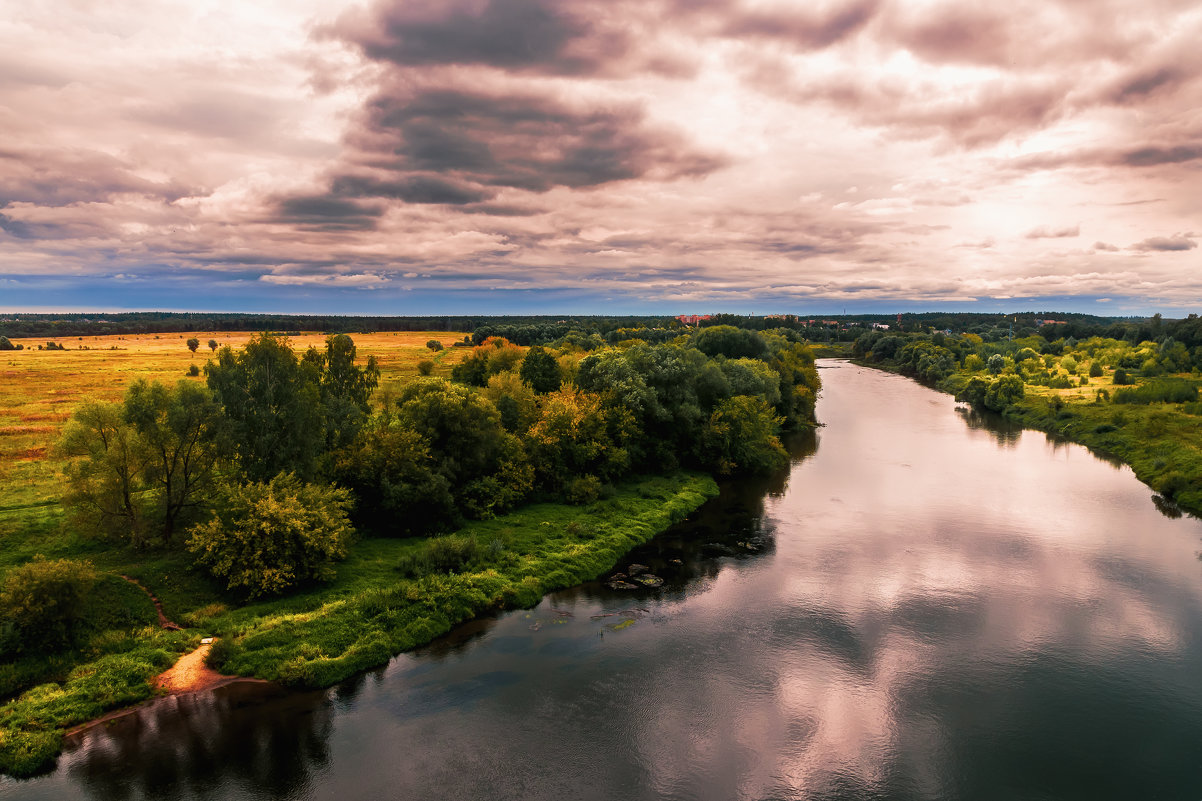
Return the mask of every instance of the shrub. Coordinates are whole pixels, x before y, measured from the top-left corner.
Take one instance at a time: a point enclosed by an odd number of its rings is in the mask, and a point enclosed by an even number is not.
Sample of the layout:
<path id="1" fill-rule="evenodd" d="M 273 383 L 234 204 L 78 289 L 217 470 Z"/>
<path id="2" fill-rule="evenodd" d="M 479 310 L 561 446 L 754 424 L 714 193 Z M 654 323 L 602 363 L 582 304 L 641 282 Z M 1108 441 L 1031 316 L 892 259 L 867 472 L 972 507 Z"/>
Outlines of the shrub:
<path id="1" fill-rule="evenodd" d="M 195 377 L 200 375 L 200 371 L 197 365 L 193 364 L 188 368 L 187 375 L 191 377 Z"/>
<path id="2" fill-rule="evenodd" d="M 985 363 L 980 355 L 973 353 L 969 353 L 964 359 L 964 369 L 975 372 L 984 369 Z"/>
<path id="3" fill-rule="evenodd" d="M 1128 375 L 1126 369 L 1120 367 L 1115 370 L 1113 378 L 1113 384 L 1119 386 L 1131 384 L 1131 380 Z"/>
<path id="4" fill-rule="evenodd" d="M 989 372 L 996 374 L 1000 373 L 1005 367 L 1005 358 L 1000 354 L 993 354 L 988 358 L 986 365 Z"/>
<path id="5" fill-rule="evenodd" d="M 1094 378 L 1103 376 L 1103 369 L 1101 363 L 1095 359 L 1090 365 L 1088 375 Z"/>
<path id="6" fill-rule="evenodd" d="M 1024 386 L 1022 380 L 1016 376 L 1008 375 L 999 378 L 991 382 L 985 394 L 984 405 L 988 408 L 995 411 L 1002 411 L 1024 397 Z"/>
<path id="7" fill-rule="evenodd" d="M 244 591 L 252 598 L 282 593 L 304 582 L 333 579 L 333 564 L 346 556 L 352 529 L 346 516 L 352 499 L 347 489 L 303 483 L 292 473 L 277 475 L 268 482 L 224 487 L 219 499 L 216 517 L 210 522 L 192 527 L 187 545 L 199 564 L 226 582 L 229 589 Z"/>
<path id="8" fill-rule="evenodd" d="M 444 349 L 444 347 L 439 340 L 431 340 L 427 341 L 426 346 L 430 351 L 436 352 L 440 351 Z"/>
<path id="9" fill-rule="evenodd" d="M 1144 405 L 1157 402 L 1168 403 L 1184 403 L 1196 401 L 1198 397 L 1198 391 L 1195 385 L 1183 379 L 1166 378 L 1150 381 L 1140 386 L 1116 390 L 1113 401 L 1118 404 L 1131 404 Z"/>
<path id="10" fill-rule="evenodd" d="M 417 367 L 418 371 L 421 376 L 430 376 L 435 365 L 434 361 L 428 360 L 423 360 L 418 362 Z"/>
<path id="11" fill-rule="evenodd" d="M 568 502 L 575 505 L 586 505 L 597 500 L 601 494 L 602 482 L 594 475 L 584 475 L 571 480 L 565 488 L 565 496 Z"/>
<path id="12" fill-rule="evenodd" d="M 6 336 L 0 336 L 0 351 L 6 351 L 21 350 L 24 346 L 20 344 L 14 344 Z"/>
<path id="13" fill-rule="evenodd" d="M 97 574 L 90 562 L 65 559 L 49 560 L 39 557 L 32 562 L 9 572 L 0 588 L 0 652 L 15 653 L 58 650 L 73 644 L 76 627 L 83 614 L 87 597 L 97 579 Z"/>

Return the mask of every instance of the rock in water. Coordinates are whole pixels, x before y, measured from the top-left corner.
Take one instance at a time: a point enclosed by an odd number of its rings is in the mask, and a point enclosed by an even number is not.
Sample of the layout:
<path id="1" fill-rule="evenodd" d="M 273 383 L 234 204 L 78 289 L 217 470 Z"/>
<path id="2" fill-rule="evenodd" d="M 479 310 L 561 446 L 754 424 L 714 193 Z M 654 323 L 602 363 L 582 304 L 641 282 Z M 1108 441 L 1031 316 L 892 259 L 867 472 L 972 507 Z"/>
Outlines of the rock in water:
<path id="1" fill-rule="evenodd" d="M 631 564 L 628 568 L 628 574 L 633 577 L 648 572 L 650 568 L 648 566 L 639 564 Z"/>
<path id="2" fill-rule="evenodd" d="M 664 580 L 656 575 L 646 574 L 631 579 L 644 587 L 653 588 L 660 587 L 664 584 Z"/>

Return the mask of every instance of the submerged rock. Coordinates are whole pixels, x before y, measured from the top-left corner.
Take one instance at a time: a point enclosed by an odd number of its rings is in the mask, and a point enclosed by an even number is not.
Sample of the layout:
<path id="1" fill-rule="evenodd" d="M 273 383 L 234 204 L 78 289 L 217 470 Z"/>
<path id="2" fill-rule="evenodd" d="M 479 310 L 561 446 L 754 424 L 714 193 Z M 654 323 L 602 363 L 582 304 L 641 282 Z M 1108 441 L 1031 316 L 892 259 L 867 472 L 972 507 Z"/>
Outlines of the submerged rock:
<path id="1" fill-rule="evenodd" d="M 615 590 L 631 590 L 638 589 L 639 585 L 634 584 L 621 580 L 610 580 L 605 582 L 605 586 Z"/>
<path id="2" fill-rule="evenodd" d="M 643 573 L 647 573 L 650 569 L 648 566 L 639 564 L 631 564 L 628 568 L 628 574 L 632 577 L 637 576 Z"/>
<path id="3" fill-rule="evenodd" d="M 657 576 L 650 574 L 645 574 L 631 579 L 644 587 L 653 588 L 660 587 L 664 584 L 664 580 Z"/>

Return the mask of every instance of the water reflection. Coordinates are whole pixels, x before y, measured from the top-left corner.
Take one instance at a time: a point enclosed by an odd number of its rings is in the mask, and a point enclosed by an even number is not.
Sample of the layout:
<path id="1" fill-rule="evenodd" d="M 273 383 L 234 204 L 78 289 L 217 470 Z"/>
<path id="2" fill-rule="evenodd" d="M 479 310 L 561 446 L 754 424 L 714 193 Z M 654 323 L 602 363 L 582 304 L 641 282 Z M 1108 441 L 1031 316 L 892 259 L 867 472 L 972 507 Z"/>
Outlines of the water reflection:
<path id="1" fill-rule="evenodd" d="M 133 713 L 95 727 L 69 741 L 64 757 L 67 775 L 92 798 L 109 801 L 139 798 L 223 797 L 231 788 L 245 788 L 267 798 L 294 798 L 304 794 L 313 777 L 329 760 L 328 740 L 332 729 L 332 704 L 325 693 L 288 693 L 258 685 L 235 684 L 210 692 L 162 699 Z"/>
<path id="2" fill-rule="evenodd" d="M 58 774 L 26 785 L 0 784 L 0 797 L 217 798 L 713 799 L 1202 798 L 1197 745 L 1202 740 L 1202 573 L 1194 557 L 1202 530 L 1195 519 L 1167 517 L 1147 502 L 1147 488 L 1078 448 L 1019 433 L 986 416 L 956 415 L 954 402 L 904 379 L 847 364 L 827 365 L 820 411 L 826 427 L 793 443 L 795 460 L 787 476 L 725 486 L 720 500 L 627 557 L 665 578 L 664 588 L 623 593 L 594 582 L 549 596 L 537 607 L 484 620 L 323 695 L 289 696 L 242 708 L 225 700 L 98 734 L 95 743 L 68 754 Z"/>

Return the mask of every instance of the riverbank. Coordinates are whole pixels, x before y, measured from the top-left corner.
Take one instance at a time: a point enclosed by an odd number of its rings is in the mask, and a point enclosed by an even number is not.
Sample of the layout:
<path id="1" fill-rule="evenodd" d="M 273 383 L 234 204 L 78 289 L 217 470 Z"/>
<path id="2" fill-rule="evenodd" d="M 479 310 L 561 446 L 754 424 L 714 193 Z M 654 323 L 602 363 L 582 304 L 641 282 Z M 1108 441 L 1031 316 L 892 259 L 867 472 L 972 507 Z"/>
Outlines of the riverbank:
<path id="1" fill-rule="evenodd" d="M 1025 383 L 1023 397 L 997 412 L 1004 418 L 1025 428 L 1041 431 L 1084 446 L 1102 456 L 1117 460 L 1130 467 L 1138 479 L 1169 502 L 1161 505 L 1169 514 L 1185 512 L 1202 517 L 1202 419 L 1185 411 L 1185 403 L 1116 404 L 1097 390 L 1111 393 L 1115 390 L 1111 376 L 1091 378 L 1086 385 L 1059 389 Z M 961 370 L 934 384 L 918 382 L 957 397 L 973 377 L 993 378 L 984 372 Z M 857 365 L 900 374 L 905 374 L 894 365 L 851 359 Z M 1197 380 L 1184 374 L 1180 380 Z"/>
<path id="2" fill-rule="evenodd" d="M 171 595 L 155 589 L 184 628 L 181 632 L 149 628 L 109 646 L 112 651 L 74 668 L 64 681 L 37 686 L 0 708 L 0 772 L 21 776 L 47 769 L 60 749 L 64 731 L 115 709 L 138 703 L 152 696 L 151 680 L 177 661 L 176 656 L 195 650 L 203 636 L 218 636 L 207 666 L 226 675 L 261 679 L 299 687 L 324 687 L 386 662 L 395 654 L 426 643 L 464 621 L 498 609 L 532 606 L 546 593 L 592 579 L 612 568 L 625 553 L 681 520 L 719 492 L 709 475 L 679 473 L 667 476 L 647 477 L 619 486 L 612 495 L 585 506 L 535 504 L 492 520 L 475 522 L 447 538 L 369 539 L 358 542 L 332 582 L 285 598 L 229 608 L 197 592 L 188 594 L 176 587 Z M 433 547 L 451 551 L 463 559 L 452 572 L 424 572 L 418 568 Z M 181 609 L 172 607 L 173 596 L 181 601 Z"/>

